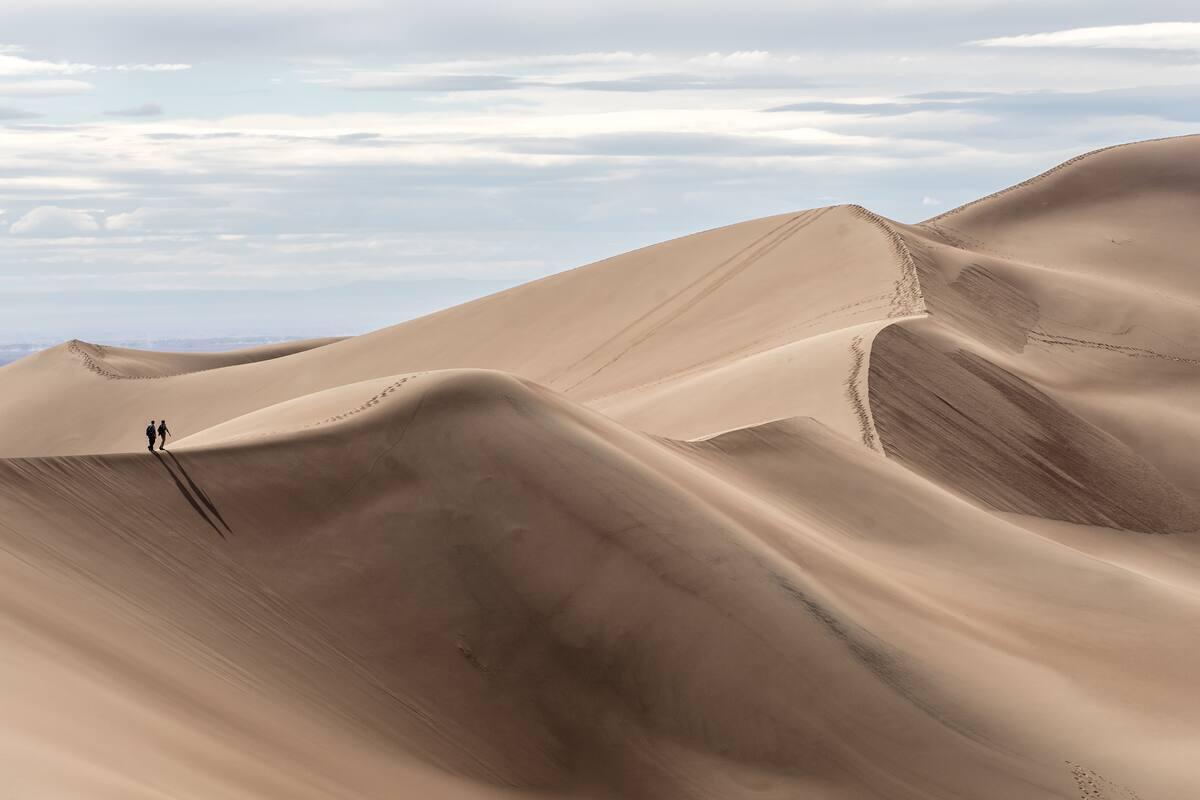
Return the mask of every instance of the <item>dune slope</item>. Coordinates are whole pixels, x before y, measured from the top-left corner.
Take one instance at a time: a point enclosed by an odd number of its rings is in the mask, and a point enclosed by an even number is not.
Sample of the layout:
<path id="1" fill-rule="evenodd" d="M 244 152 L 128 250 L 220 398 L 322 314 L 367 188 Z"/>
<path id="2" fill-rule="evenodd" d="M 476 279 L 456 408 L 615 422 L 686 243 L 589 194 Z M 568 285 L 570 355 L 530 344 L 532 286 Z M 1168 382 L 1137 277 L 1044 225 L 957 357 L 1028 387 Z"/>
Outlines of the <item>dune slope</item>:
<path id="1" fill-rule="evenodd" d="M 0 404 L 0 456 L 130 452 L 144 448 L 139 436 L 148 419 L 166 417 L 177 435 L 185 436 L 237 416 L 314 392 L 354 382 L 429 369 L 490 368 L 521 375 L 658 434 L 691 438 L 786 416 L 811 415 L 849 433 L 859 428 L 858 417 L 844 411 L 840 382 L 805 380 L 809 365 L 845 377 L 853 366 L 853 342 L 892 319 L 921 312 L 911 259 L 887 224 L 858 207 L 835 207 L 748 222 L 679 239 L 565 273 L 384 330 L 271 359 L 130 382 L 95 370 L 77 347 L 56 348 L 0 370 Z M 706 382 L 706 402 L 685 419 L 644 395 L 687 389 L 694 381 Z M 806 387 L 783 400 L 777 393 L 758 392 L 752 398 L 721 377 L 721 370 L 748 365 L 747 379 L 762 387 L 777 381 Z M 69 428 L 39 424 L 46 417 L 73 419 Z M 783 362 L 769 354 L 788 352 Z"/>
<path id="2" fill-rule="evenodd" d="M 417 778 L 436 768 L 456 781 L 568 792 L 606 790 L 628 797 L 689 796 L 789 796 L 804 789 L 839 796 L 1063 797 L 1072 780 L 1057 756 L 1095 762 L 1098 750 L 1049 720 L 1072 707 L 1036 660 L 1052 652 L 1075 667 L 1074 690 L 1102 692 L 1125 662 L 1136 663 L 1150 608 L 1161 632 L 1200 621 L 1195 599 L 1055 545 L 972 507 L 812 422 L 773 423 L 690 445 L 647 439 L 544 390 L 501 374 L 459 371 L 413 375 L 371 407 L 339 420 L 329 413 L 384 387 L 372 383 L 320 394 L 215 430 L 206 447 L 165 455 L 22 460 L 6 465 L 7 517 L 70 532 L 71 565 L 98 571 L 105 590 L 148 609 L 129 635 L 187 639 L 214 614 L 232 615 L 231 638 L 270 611 L 273 624 L 248 651 L 278 658 L 279 636 L 306 655 L 289 680 L 350 717 L 346 721 L 399 749 Z M 1196 658 L 1181 642 L 1169 662 L 1126 687 L 1127 699 L 1071 715 L 1090 727 L 1131 725 L 1169 742 L 1167 718 L 1197 711 L 1178 705 Z M 1086 616 L 1113 631 L 1089 660 L 1063 646 L 1052 610 L 1085 597 L 1093 604 Z M 1035 736 L 1021 730 L 1021 715 L 995 708 L 1002 676 L 1040 699 L 1047 726 Z M 165 550 L 184 586 L 141 587 L 147 569 L 108 573 L 97 563 L 130 566 Z M 126 645 L 145 665 L 128 681 L 138 688 L 168 682 L 151 644 Z M 986 555 L 973 599 L 956 598 L 956 569 Z M 864 519 L 844 513 L 852 498 L 887 521 L 862 538 Z M 292 766 L 278 755 L 258 780 L 283 784 Z M 1018 591 L 1023 605 L 997 613 L 986 594 Z M 78 493 L 65 505 L 45 487 L 63 483 Z M 179 601 L 193 593 L 219 597 L 219 608 Z M 1025 629 L 1026 614 L 1051 618 L 1036 634 Z M 966 622 L 972 612 L 993 617 L 981 630 Z M 169 703 L 151 694 L 138 709 Z M 130 500 L 146 514 L 129 516 Z"/>
<path id="3" fill-rule="evenodd" d="M 1189 634 L 1200 622 L 1200 411 L 1200 339 L 1193 264 L 1184 249 L 1200 194 L 1200 137 L 1111 148 L 919 225 L 898 225 L 855 206 L 806 211 L 731 226 L 637 251 L 365 336 L 222 355 L 156 354 L 71 342 L 0 369 L 0 670 L 10 699 L 0 726 L 0 762 L 18 794 L 101 797 L 821 798 L 1183 798 L 1200 791 L 1191 755 L 1200 740 L 1199 649 Z M 141 435 L 146 419 L 167 417 L 177 436 L 166 453 L 146 453 Z"/>

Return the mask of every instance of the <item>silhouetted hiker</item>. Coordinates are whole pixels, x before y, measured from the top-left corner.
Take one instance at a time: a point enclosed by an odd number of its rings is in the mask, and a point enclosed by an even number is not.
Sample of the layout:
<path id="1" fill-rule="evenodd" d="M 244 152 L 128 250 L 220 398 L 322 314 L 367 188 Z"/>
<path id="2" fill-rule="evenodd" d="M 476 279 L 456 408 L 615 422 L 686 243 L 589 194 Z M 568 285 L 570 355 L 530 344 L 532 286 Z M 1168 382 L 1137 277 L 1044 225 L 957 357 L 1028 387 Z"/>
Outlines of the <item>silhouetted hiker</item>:
<path id="1" fill-rule="evenodd" d="M 148 449 L 153 453 L 156 436 L 155 421 L 152 419 L 146 429 L 146 433 L 148 440 Z"/>
<path id="2" fill-rule="evenodd" d="M 165 441 L 170 432 L 164 419 L 160 423 L 157 429 L 159 437 L 161 438 L 159 449 L 161 450 L 165 450 Z M 153 436 L 151 439 L 151 446 L 153 449 Z"/>

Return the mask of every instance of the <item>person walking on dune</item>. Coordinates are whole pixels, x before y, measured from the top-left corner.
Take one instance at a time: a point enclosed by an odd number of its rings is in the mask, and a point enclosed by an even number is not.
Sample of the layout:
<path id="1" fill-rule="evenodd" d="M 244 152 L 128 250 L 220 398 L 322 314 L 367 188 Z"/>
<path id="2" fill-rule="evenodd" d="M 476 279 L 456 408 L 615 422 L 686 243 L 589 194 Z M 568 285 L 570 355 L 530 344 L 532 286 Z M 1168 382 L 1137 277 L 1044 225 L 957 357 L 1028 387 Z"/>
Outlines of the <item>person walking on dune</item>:
<path id="1" fill-rule="evenodd" d="M 148 450 L 153 452 L 156 438 L 156 434 L 155 421 L 152 419 L 146 429 L 146 433 L 148 440 Z"/>
<path id="2" fill-rule="evenodd" d="M 165 450 L 166 437 L 171 435 L 164 418 L 160 423 L 157 429 L 158 434 L 161 440 L 159 447 L 159 450 Z M 153 436 L 151 439 L 151 449 L 153 449 Z"/>

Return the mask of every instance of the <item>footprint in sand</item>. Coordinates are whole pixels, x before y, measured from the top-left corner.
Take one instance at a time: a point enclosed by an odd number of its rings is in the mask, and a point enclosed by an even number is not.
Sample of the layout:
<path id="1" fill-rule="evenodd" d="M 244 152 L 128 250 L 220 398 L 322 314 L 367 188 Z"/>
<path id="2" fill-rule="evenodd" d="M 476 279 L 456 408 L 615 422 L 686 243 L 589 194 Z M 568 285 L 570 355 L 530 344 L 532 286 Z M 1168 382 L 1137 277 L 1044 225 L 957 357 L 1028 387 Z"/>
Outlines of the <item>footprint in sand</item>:
<path id="1" fill-rule="evenodd" d="M 1114 783 L 1092 770 L 1070 761 L 1066 761 L 1079 790 L 1079 800 L 1141 800 L 1140 796 L 1135 792 L 1124 786 Z"/>

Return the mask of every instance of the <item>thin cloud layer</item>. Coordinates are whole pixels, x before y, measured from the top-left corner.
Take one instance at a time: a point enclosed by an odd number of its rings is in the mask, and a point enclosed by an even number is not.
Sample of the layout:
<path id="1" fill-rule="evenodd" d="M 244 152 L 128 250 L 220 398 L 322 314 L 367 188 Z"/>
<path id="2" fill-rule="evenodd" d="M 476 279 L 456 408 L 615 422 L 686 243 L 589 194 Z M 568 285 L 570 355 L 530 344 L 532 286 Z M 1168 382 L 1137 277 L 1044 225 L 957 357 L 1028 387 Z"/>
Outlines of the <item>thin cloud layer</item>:
<path id="1" fill-rule="evenodd" d="M 190 69 L 192 65 L 167 63 L 155 64 L 131 64 L 101 65 L 29 58 L 18 54 L 24 50 L 18 48 L 7 51 L 0 50 L 0 77 L 18 77 L 38 75 L 79 75 L 114 70 L 120 72 L 176 72 Z"/>
<path id="2" fill-rule="evenodd" d="M 55 237 L 69 237 L 99 230 L 99 224 L 90 214 L 77 210 L 52 206 L 40 206 L 33 209 L 11 224 L 9 228 L 10 233 L 16 235 Z"/>
<path id="3" fill-rule="evenodd" d="M 1092 48 L 1200 51 L 1200 22 L 1163 22 L 1132 25 L 1119 25 L 1079 28 L 1042 33 L 1026 34 L 978 40 L 970 44 L 988 47 L 1050 48 Z"/>
<path id="4" fill-rule="evenodd" d="M 139 73 L 175 73 L 191 69 L 191 65 L 179 63 L 142 63 L 105 65 L 67 60 L 56 60 L 34 57 L 22 46 L 7 44 L 0 46 L 0 97 L 53 97 L 86 94 L 95 88 L 91 80 L 106 73 L 124 74 Z M 90 80 L 82 80 L 80 76 L 87 76 Z"/>
<path id="5" fill-rule="evenodd" d="M 974 113 L 988 120 L 1003 120 L 1008 125 L 1055 119 L 1077 119 L 1142 116 L 1181 122 L 1200 122 L 1200 84 L 1176 86 L 1145 87 L 1087 92 L 1040 91 L 1007 93 L 987 92 L 944 96 L 912 95 L 885 102 L 844 102 L 818 101 L 797 103 L 771 108 L 768 112 L 805 112 L 856 117 L 894 117 L 921 113 L 950 114 Z"/>

